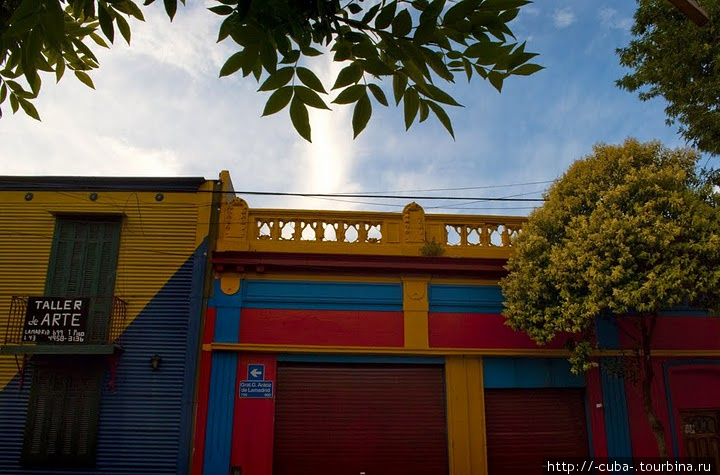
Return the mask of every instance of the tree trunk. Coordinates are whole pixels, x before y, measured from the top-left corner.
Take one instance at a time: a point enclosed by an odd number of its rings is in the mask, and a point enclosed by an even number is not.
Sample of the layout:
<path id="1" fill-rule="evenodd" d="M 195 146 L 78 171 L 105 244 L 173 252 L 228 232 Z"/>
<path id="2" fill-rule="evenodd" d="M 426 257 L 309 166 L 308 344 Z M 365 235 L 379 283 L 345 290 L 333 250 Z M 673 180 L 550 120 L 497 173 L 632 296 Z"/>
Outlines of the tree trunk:
<path id="1" fill-rule="evenodd" d="M 659 457 L 667 460 L 669 456 L 666 440 L 666 431 L 664 425 L 658 416 L 652 403 L 652 385 L 654 378 L 654 371 L 651 353 L 652 339 L 657 319 L 657 312 L 649 316 L 650 322 L 649 328 L 644 316 L 640 317 L 641 321 L 640 325 L 641 333 L 642 348 L 641 387 L 642 399 L 644 411 L 651 428 L 657 444 Z"/>

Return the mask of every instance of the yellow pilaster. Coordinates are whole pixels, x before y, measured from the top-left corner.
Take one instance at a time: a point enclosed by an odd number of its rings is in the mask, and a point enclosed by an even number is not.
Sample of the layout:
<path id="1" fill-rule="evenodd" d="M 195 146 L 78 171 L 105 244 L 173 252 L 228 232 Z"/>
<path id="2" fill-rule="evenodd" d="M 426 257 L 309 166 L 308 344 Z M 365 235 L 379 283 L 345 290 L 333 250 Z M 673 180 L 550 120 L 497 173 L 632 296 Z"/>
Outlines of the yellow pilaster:
<path id="1" fill-rule="evenodd" d="M 446 366 L 447 422 L 448 426 L 450 475 L 487 475 L 487 448 L 485 428 L 485 410 L 483 386 L 483 376 L 482 357 L 446 357 Z"/>
<path id="2" fill-rule="evenodd" d="M 420 349 L 429 348 L 428 331 L 428 314 L 429 306 L 427 292 L 429 278 L 408 277 L 402 279 L 403 285 L 404 336 L 405 348 Z"/>

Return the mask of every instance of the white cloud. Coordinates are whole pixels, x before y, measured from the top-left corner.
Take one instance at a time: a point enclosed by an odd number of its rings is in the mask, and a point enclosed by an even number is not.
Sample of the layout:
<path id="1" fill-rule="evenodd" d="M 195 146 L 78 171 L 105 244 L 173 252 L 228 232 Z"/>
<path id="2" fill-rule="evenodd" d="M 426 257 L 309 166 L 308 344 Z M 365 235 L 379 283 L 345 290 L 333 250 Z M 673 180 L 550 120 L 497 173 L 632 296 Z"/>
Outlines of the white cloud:
<path id="1" fill-rule="evenodd" d="M 557 28 L 565 28 L 569 26 L 574 23 L 576 19 L 575 15 L 570 8 L 564 8 L 562 9 L 556 9 L 552 16 L 554 23 Z"/>
<path id="2" fill-rule="evenodd" d="M 633 17 L 624 17 L 618 14 L 618 11 L 612 8 L 606 7 L 600 9 L 598 13 L 602 26 L 607 28 L 618 29 L 629 31 L 633 24 Z"/>

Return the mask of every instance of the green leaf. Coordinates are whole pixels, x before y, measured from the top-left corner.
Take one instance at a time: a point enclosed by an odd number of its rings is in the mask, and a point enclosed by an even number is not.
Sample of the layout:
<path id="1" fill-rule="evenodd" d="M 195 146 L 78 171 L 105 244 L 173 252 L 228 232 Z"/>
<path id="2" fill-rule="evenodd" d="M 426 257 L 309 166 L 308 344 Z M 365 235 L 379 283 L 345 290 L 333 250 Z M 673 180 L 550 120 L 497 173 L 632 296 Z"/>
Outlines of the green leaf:
<path id="1" fill-rule="evenodd" d="M 41 20 L 43 28 L 46 34 L 47 43 L 56 51 L 62 51 L 62 44 L 65 34 L 65 18 L 60 2 L 46 2 L 47 9 L 47 13 L 43 15 Z"/>
<path id="2" fill-rule="evenodd" d="M 235 10 L 231 7 L 226 5 L 220 5 L 212 7 L 211 7 L 207 9 L 218 15 L 224 16 L 229 15 Z"/>
<path id="3" fill-rule="evenodd" d="M 417 92 L 414 88 L 408 88 L 405 92 L 403 97 L 404 107 L 404 118 L 407 131 L 411 126 L 417 114 L 419 106 L 419 96 Z"/>
<path id="4" fill-rule="evenodd" d="M 390 26 L 394 19 L 397 6 L 397 2 L 394 0 L 386 5 L 381 11 L 375 20 L 375 29 L 383 30 Z"/>
<path id="5" fill-rule="evenodd" d="M 164 0 L 164 7 L 168 16 L 172 22 L 177 11 L 177 0 Z"/>
<path id="6" fill-rule="evenodd" d="M 296 69 L 296 73 L 301 82 L 310 88 L 320 93 L 327 94 L 319 78 L 310 70 L 301 66 Z"/>
<path id="7" fill-rule="evenodd" d="M 422 50 L 424 54 L 425 58 L 432 69 L 438 76 L 447 81 L 452 82 L 454 78 L 453 74 L 449 71 L 447 67 L 444 63 L 442 59 L 442 53 L 434 51 L 424 47 Z"/>
<path id="8" fill-rule="evenodd" d="M 378 3 L 369 8 L 361 20 L 361 23 L 365 24 L 369 24 L 375 16 L 382 4 Z"/>
<path id="9" fill-rule="evenodd" d="M 95 89 L 95 87 L 92 80 L 88 74 L 83 71 L 75 70 L 77 71 L 74 71 L 75 76 L 83 83 L 89 87 Z"/>
<path id="10" fill-rule="evenodd" d="M 341 92 L 333 102 L 339 104 L 346 104 L 355 102 L 360 99 L 363 95 L 366 95 L 366 86 L 363 84 L 357 84 L 348 87 Z"/>
<path id="11" fill-rule="evenodd" d="M 486 9 L 494 9 L 503 10 L 503 11 L 515 8 L 518 8 L 531 3 L 529 0 L 485 0 L 482 6 Z"/>
<path id="12" fill-rule="evenodd" d="M 8 93 L 8 89 L 6 85 L 7 84 L 2 83 L 4 84 L 0 85 L 0 104 L 4 102 L 6 99 Z"/>
<path id="13" fill-rule="evenodd" d="M 115 20 L 120 31 L 124 39 L 126 40 L 127 44 L 130 44 L 131 36 L 131 31 L 129 26 L 127 22 L 122 15 L 116 15 Z"/>
<path id="14" fill-rule="evenodd" d="M 259 53 L 260 57 L 261 63 L 265 70 L 270 74 L 276 72 L 278 60 L 277 51 L 269 37 L 265 39 L 267 40 L 261 42 Z"/>
<path id="15" fill-rule="evenodd" d="M 446 0 L 433 0 L 424 10 L 420 16 L 420 23 L 431 21 L 434 23 L 442 11 L 445 5 Z"/>
<path id="16" fill-rule="evenodd" d="M 38 112 L 34 105 L 26 99 L 18 97 L 19 104 L 27 115 L 39 121 L 40 119 Z"/>
<path id="17" fill-rule="evenodd" d="M 425 84 L 425 88 L 430 94 L 430 98 L 436 101 L 446 104 L 454 106 L 458 106 L 462 107 L 463 106 L 459 103 L 451 96 L 436 86 L 429 83 Z"/>
<path id="18" fill-rule="evenodd" d="M 405 37 L 411 32 L 412 28 L 412 19 L 407 9 L 403 9 L 394 19 L 392 22 L 392 35 L 399 37 Z"/>
<path id="19" fill-rule="evenodd" d="M 299 59 L 300 55 L 300 50 L 291 50 L 284 56 L 281 62 L 281 64 L 292 64 L 296 63 Z"/>
<path id="20" fill-rule="evenodd" d="M 135 18 L 140 21 L 145 21 L 144 15 L 139 7 L 132 0 L 128 0 L 123 3 L 127 6 L 127 13 Z"/>
<path id="21" fill-rule="evenodd" d="M 266 116 L 271 115 L 281 110 L 287 106 L 293 96 L 293 88 L 290 86 L 286 86 L 280 88 L 273 92 L 266 103 L 262 116 Z"/>
<path id="22" fill-rule="evenodd" d="M 98 18 L 102 32 L 111 43 L 115 42 L 114 41 L 114 24 L 111 15 L 103 4 L 99 4 L 100 6 L 98 13 Z"/>
<path id="23" fill-rule="evenodd" d="M 429 114 L 429 112 L 428 101 L 420 99 L 419 114 L 419 123 L 420 123 L 424 122 L 427 118 Z"/>
<path id="24" fill-rule="evenodd" d="M 233 74 L 239 70 L 243 64 L 243 58 L 246 51 L 239 51 L 230 56 L 226 61 L 220 70 L 219 77 L 224 77 Z"/>
<path id="25" fill-rule="evenodd" d="M 393 92 L 396 104 L 398 106 L 405 92 L 407 86 L 408 80 L 407 76 L 399 72 L 396 72 L 393 77 Z"/>
<path id="26" fill-rule="evenodd" d="M 94 42 L 100 46 L 105 48 L 109 48 L 109 46 L 101 36 L 96 33 L 93 32 L 89 34 L 89 35 Z"/>
<path id="27" fill-rule="evenodd" d="M 303 47 L 301 51 L 304 56 L 313 57 L 321 56 L 323 53 L 315 48 L 311 47 Z"/>
<path id="28" fill-rule="evenodd" d="M 511 74 L 518 75 L 526 75 L 524 76 L 530 75 L 543 69 L 545 69 L 544 67 L 536 64 L 526 64 L 512 70 Z"/>
<path id="29" fill-rule="evenodd" d="M 454 141 L 454 133 L 450 119 L 441 106 L 431 101 L 427 101 L 427 103 L 430 108 L 446 129 L 450 134 Z"/>
<path id="30" fill-rule="evenodd" d="M 497 92 L 501 92 L 503 83 L 503 75 L 495 71 L 490 71 L 488 74 L 488 79 L 491 84 L 499 91 Z"/>
<path id="31" fill-rule="evenodd" d="M 354 109 L 352 120 L 352 124 L 354 136 L 354 140 L 365 128 L 370 119 L 372 112 L 372 108 L 370 100 L 366 92 L 357 102 Z"/>
<path id="32" fill-rule="evenodd" d="M 452 25 L 464 19 L 475 10 L 480 3 L 480 0 L 464 0 L 457 3 L 446 12 L 443 18 L 443 23 L 447 25 Z"/>
<path id="33" fill-rule="evenodd" d="M 369 84 L 368 86 L 373 95 L 378 102 L 383 105 L 387 107 L 389 105 L 386 97 L 384 93 L 380 87 L 378 85 L 374 84 Z"/>
<path id="34" fill-rule="evenodd" d="M 257 91 L 267 91 L 274 90 L 286 85 L 292 78 L 294 74 L 294 68 L 290 67 L 286 67 L 277 70 L 277 71 L 269 76 Z"/>
<path id="35" fill-rule="evenodd" d="M 333 89 L 344 87 L 351 84 L 356 83 L 362 78 L 363 72 L 361 65 L 356 62 L 354 62 L 347 66 L 340 71 L 332 88 Z"/>
<path id="36" fill-rule="evenodd" d="M 17 112 L 19 108 L 18 98 L 16 95 L 12 94 L 10 96 L 10 102 L 13 113 Z"/>
<path id="37" fill-rule="evenodd" d="M 64 73 L 66 68 L 65 64 L 65 60 L 63 58 L 59 58 L 55 66 L 56 82 L 59 82 L 62 77 Z"/>
<path id="38" fill-rule="evenodd" d="M 347 7 L 351 14 L 357 14 L 362 11 L 362 7 L 359 5 L 355 3 L 350 3 Z"/>
<path id="39" fill-rule="evenodd" d="M 290 116 L 293 126 L 300 135 L 309 142 L 312 142 L 311 137 L 311 128 L 309 120 L 309 115 L 305 104 L 296 97 L 291 101 L 290 108 Z"/>
<path id="40" fill-rule="evenodd" d="M 26 74 L 26 78 L 30 86 L 33 93 L 33 96 L 37 96 L 40 90 L 41 86 L 41 80 L 39 74 L 38 75 L 36 71 L 35 74 L 29 75 Z"/>
<path id="41" fill-rule="evenodd" d="M 330 110 L 330 109 L 315 91 L 307 87 L 303 86 L 294 86 L 295 96 L 297 98 L 307 105 L 314 108 Z"/>

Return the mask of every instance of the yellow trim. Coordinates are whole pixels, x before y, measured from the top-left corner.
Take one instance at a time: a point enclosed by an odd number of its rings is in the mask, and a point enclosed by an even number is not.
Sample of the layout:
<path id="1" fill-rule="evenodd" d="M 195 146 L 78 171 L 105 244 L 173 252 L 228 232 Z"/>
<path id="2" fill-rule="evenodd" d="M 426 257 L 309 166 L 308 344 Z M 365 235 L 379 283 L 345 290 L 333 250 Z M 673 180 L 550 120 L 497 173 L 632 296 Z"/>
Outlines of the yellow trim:
<path id="1" fill-rule="evenodd" d="M 554 357 L 568 357 L 570 353 L 566 350 L 518 349 L 490 349 L 468 348 L 419 348 L 385 347 L 337 346 L 255 344 L 243 343 L 212 343 L 209 349 L 213 351 L 231 351 L 301 353 L 335 353 L 358 354 L 388 354 L 411 355 L 433 355 L 437 356 L 454 355 L 499 356 L 531 356 Z"/>
<path id="2" fill-rule="evenodd" d="M 428 323 L 428 311 L 429 307 L 427 291 L 428 278 L 403 278 L 403 300 L 404 322 L 404 344 L 406 348 L 421 349 L 429 348 Z"/>
<path id="3" fill-rule="evenodd" d="M 241 281 L 243 280 L 241 274 L 229 272 L 224 272 L 221 276 L 221 286 L 222 292 L 226 295 L 233 295 L 237 293 L 240 287 Z"/>
<path id="4" fill-rule="evenodd" d="M 419 348 L 385 347 L 335 346 L 254 344 L 243 343 L 214 343 L 203 345 L 203 351 L 236 351 L 281 353 L 324 353 L 367 354 L 429 355 L 438 356 L 501 356 L 508 357 L 512 356 L 525 357 L 567 357 L 571 354 L 565 349 L 507 349 L 485 348 Z M 720 357 L 720 350 L 658 350 L 653 352 L 653 357 Z M 629 351 L 611 350 L 593 352 L 593 357 L 626 356 L 630 355 Z"/>
<path id="5" fill-rule="evenodd" d="M 445 370 L 446 378 L 447 410 L 447 418 L 449 442 L 449 455 L 450 475 L 487 475 L 487 468 L 484 395 L 483 382 L 483 370 L 482 357 L 470 357 L 454 356 L 446 358 Z"/>
<path id="6" fill-rule="evenodd" d="M 305 275 L 278 273 L 264 274 L 250 272 L 244 272 L 239 274 L 241 279 L 248 280 L 286 281 L 333 282 L 366 283 L 400 283 L 401 279 L 397 277 L 364 276 L 335 274 L 331 276 L 324 275 Z M 217 274 L 222 275 L 224 272 Z"/>
<path id="7" fill-rule="evenodd" d="M 490 285 L 495 286 L 499 285 L 499 280 L 489 279 L 455 278 L 433 277 L 430 280 L 429 284 L 457 285 L 467 285 L 482 286 L 486 286 Z"/>

